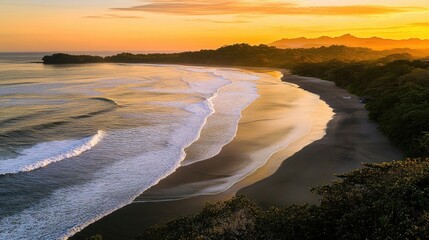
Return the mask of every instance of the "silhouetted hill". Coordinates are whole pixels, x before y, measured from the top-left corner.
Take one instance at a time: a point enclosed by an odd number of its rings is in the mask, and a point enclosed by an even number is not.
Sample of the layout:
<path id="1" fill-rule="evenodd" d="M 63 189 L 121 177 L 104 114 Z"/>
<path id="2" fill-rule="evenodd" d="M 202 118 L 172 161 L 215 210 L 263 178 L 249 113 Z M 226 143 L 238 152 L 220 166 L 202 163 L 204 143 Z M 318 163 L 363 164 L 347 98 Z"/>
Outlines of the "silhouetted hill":
<path id="1" fill-rule="evenodd" d="M 342 45 L 350 47 L 365 47 L 370 48 L 375 50 L 400 49 L 424 49 L 429 50 L 429 40 L 425 40 L 414 38 L 400 40 L 386 39 L 377 37 L 365 38 L 360 38 L 347 34 L 342 36 L 336 37 L 332 37 L 324 36 L 317 38 L 294 38 L 290 39 L 286 38 L 276 41 L 268 45 L 273 46 L 280 48 L 309 48 L 325 46 L 338 45 Z"/>
<path id="2" fill-rule="evenodd" d="M 104 57 L 85 55 L 72 55 L 60 53 L 59 53 L 48 56 L 44 56 L 42 59 L 44 64 L 72 64 L 91 63 L 95 63 L 104 62 Z"/>
<path id="3" fill-rule="evenodd" d="M 219 65 L 240 66 L 273 67 L 289 68 L 299 63 L 312 63 L 328 61 L 334 59 L 346 61 L 352 61 L 373 60 L 395 54 L 403 59 L 408 59 L 412 57 L 399 51 L 375 51 L 368 48 L 355 48 L 343 46 L 335 46 L 305 49 L 280 49 L 275 47 L 264 45 L 253 46 L 246 44 L 235 44 L 222 47 L 215 50 L 203 50 L 192 52 L 187 52 L 168 54 L 141 54 L 123 53 L 112 56 L 104 57 L 98 57 L 77 55 L 59 54 L 44 57 L 42 61 L 46 64 L 88 63 L 98 62 L 145 63 L 187 64 Z"/>

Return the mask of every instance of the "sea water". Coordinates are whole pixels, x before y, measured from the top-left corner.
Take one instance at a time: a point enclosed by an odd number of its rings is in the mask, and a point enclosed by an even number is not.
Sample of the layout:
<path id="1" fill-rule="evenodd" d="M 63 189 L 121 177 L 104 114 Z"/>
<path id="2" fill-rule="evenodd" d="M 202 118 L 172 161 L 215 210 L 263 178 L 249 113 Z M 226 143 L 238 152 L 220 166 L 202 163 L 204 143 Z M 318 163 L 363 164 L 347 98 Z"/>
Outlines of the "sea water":
<path id="1" fill-rule="evenodd" d="M 131 64 L 96 64 L 51 66 L 35 63 L 41 54 L 2 54 L 0 58 L 0 239 L 60 239 L 68 237 L 94 221 L 129 203 L 136 197 L 181 166 L 205 160 L 218 154 L 235 136 L 242 111 L 259 96 L 256 86 L 260 75 L 252 72 L 226 68 Z M 192 149 L 193 155 L 186 157 L 186 148 Z M 206 131 L 215 128 L 220 131 Z M 210 139 L 210 145 L 203 139 Z"/>

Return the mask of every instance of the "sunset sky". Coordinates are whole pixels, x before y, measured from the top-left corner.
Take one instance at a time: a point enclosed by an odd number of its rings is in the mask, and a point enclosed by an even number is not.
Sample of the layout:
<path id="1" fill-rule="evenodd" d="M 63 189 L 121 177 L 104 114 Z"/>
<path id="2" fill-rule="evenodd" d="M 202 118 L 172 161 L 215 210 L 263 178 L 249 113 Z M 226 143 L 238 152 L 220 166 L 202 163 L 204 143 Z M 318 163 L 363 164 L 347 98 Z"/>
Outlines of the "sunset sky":
<path id="1" fill-rule="evenodd" d="M 216 48 L 226 44 L 246 42 L 252 44 L 269 43 L 282 38 L 301 37 L 337 36 L 350 33 L 359 37 L 367 37 L 376 36 L 395 39 L 412 38 L 420 38 L 429 39 L 429 0 L 258 0 L 193 0 L 76 0 L 70 1 L 48 0 L 0 0 L 0 51 L 101 51 L 105 50 L 122 51 L 134 51 L 157 50 L 161 51 L 194 50 L 205 48 Z"/>

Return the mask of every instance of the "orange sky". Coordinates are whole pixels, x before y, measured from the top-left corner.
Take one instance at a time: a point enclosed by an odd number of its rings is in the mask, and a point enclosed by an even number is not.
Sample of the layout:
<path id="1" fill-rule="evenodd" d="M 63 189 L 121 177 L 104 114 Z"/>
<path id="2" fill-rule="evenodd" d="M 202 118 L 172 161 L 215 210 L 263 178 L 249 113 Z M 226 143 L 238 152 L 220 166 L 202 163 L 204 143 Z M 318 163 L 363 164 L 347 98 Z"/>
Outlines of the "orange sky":
<path id="1" fill-rule="evenodd" d="M 203 48 L 215 48 L 228 44 L 243 42 L 252 44 L 269 43 L 282 38 L 299 37 L 337 36 L 350 33 L 359 37 L 367 37 L 376 36 L 395 39 L 412 38 L 422 38 L 429 39 L 429 0 L 423 0 L 300 0 L 213 0 L 209 1 L 203 0 L 86 0 L 63 1 L 53 0 L 0 0 L 0 51 L 96 51 L 111 50 L 115 51 L 174 50 L 195 50 Z"/>

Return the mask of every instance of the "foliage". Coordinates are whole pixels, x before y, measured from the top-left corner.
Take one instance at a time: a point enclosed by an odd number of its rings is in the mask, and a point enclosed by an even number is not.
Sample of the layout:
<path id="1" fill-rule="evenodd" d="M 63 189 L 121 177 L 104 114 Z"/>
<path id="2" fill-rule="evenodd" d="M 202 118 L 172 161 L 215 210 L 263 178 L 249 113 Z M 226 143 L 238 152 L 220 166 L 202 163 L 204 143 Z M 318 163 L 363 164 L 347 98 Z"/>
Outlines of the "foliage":
<path id="1" fill-rule="evenodd" d="M 252 239 L 252 234 L 255 230 L 256 219 L 260 214 L 261 210 L 251 201 L 241 196 L 224 202 L 212 203 L 208 203 L 199 214 L 192 216 L 181 217 L 172 220 L 163 225 L 157 225 L 147 230 L 139 239 L 209 239 L 206 237 L 210 236 L 210 239 Z"/>
<path id="2" fill-rule="evenodd" d="M 322 196 L 320 208 L 325 227 L 325 231 L 332 234 L 335 238 L 350 239 L 425 239 L 429 237 L 429 223 L 428 219 L 429 201 L 429 159 L 406 159 L 408 160 L 378 164 L 366 164 L 365 168 L 340 176 L 340 180 L 330 185 L 318 188 L 315 191 Z M 334 226 L 330 225 L 333 220 L 336 224 Z"/>
<path id="3" fill-rule="evenodd" d="M 247 199 L 242 196 L 237 197 L 227 201 L 208 205 L 198 214 L 174 219 L 166 223 L 154 226 L 146 230 L 138 239 L 425 239 L 429 238 L 429 159 L 405 159 L 407 160 L 377 164 L 366 164 L 364 168 L 339 176 L 339 179 L 331 184 L 314 189 L 321 197 L 320 205 L 289 206 L 282 208 L 273 207 L 268 210 L 263 210 Z"/>
<path id="4" fill-rule="evenodd" d="M 368 100 L 366 107 L 369 111 L 369 116 L 380 123 L 380 129 L 410 157 L 422 157 L 429 156 L 427 131 L 429 131 L 429 63 L 424 61 L 398 60 L 386 63 L 386 57 L 378 61 L 355 62 L 335 61 L 330 61 L 322 63 L 304 64 L 297 65 L 293 69 L 294 74 L 318 77 L 335 82 L 337 85 L 363 97 Z"/>
<path id="5" fill-rule="evenodd" d="M 72 55 L 60 53 L 59 53 L 48 56 L 44 56 L 42 60 L 46 64 L 74 64 L 91 63 L 95 63 L 104 62 L 104 57 L 85 55 Z"/>

